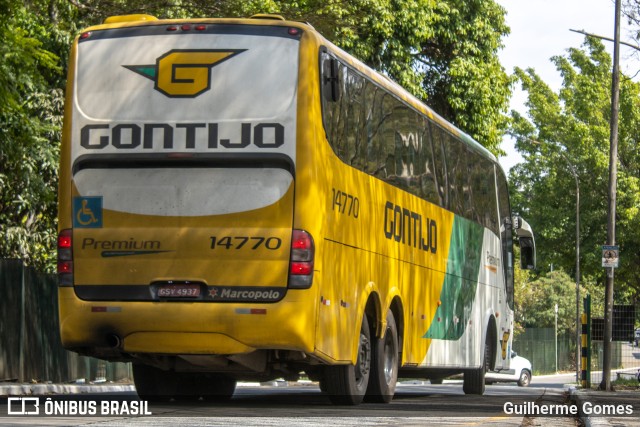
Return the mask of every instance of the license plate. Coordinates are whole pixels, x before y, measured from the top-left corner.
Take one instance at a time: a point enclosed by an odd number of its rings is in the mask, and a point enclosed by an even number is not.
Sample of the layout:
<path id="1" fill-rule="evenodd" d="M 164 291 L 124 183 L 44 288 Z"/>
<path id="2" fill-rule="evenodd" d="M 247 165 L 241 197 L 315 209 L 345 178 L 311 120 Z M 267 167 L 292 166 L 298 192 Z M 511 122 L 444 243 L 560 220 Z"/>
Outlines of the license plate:
<path id="1" fill-rule="evenodd" d="M 201 289 L 200 285 L 194 284 L 174 284 L 170 285 L 162 285 L 158 287 L 157 291 L 158 297 L 163 298 L 169 297 L 174 298 L 190 298 L 199 297 L 201 293 Z"/>

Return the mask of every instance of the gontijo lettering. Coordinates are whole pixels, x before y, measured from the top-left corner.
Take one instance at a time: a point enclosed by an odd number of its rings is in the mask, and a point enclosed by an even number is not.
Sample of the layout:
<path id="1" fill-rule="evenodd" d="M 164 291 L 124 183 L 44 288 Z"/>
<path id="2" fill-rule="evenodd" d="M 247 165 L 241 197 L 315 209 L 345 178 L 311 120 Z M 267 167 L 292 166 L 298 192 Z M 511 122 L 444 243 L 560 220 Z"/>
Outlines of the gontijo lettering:
<path id="1" fill-rule="evenodd" d="M 386 239 L 392 239 L 397 242 L 433 253 L 437 253 L 437 221 L 424 217 L 420 214 L 387 201 L 385 205 L 384 218 L 384 231 Z"/>
<path id="2" fill-rule="evenodd" d="M 144 124 L 126 123 L 112 125 L 106 124 L 90 124 L 82 127 L 80 133 L 80 145 L 84 148 L 90 150 L 100 150 L 110 145 L 117 149 L 172 149 L 176 148 L 189 149 L 203 148 L 208 149 L 215 149 L 219 147 L 231 149 L 236 148 L 245 148 L 252 144 L 259 148 L 268 149 L 278 148 L 285 143 L 285 127 L 279 123 L 259 123 L 254 125 L 250 123 L 240 123 L 240 140 L 233 141 L 228 138 L 219 138 L 219 123 L 148 123 Z"/>

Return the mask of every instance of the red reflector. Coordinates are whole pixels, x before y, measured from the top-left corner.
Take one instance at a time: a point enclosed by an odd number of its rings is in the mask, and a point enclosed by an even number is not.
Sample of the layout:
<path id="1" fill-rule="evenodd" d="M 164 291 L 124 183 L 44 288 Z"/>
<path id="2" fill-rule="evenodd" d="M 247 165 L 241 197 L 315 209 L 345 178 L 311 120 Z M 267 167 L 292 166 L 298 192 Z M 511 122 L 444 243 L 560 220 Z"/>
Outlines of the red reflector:
<path id="1" fill-rule="evenodd" d="M 292 262 L 291 265 L 290 274 L 293 275 L 308 275 L 312 274 L 313 270 L 313 263 L 309 262 Z"/>
<path id="2" fill-rule="evenodd" d="M 94 312 L 107 312 L 107 307 L 99 306 L 93 306 L 92 308 L 91 306 L 91 311 Z"/>
<path id="3" fill-rule="evenodd" d="M 177 31 L 178 27 L 176 26 L 169 26 L 168 28 L 167 26 L 167 31 Z"/>
<path id="4" fill-rule="evenodd" d="M 250 314 L 261 314 L 263 315 L 267 313 L 267 309 L 251 309 L 250 312 Z"/>
<path id="5" fill-rule="evenodd" d="M 304 231 L 300 230 L 293 230 L 292 243 L 292 249 L 310 249 L 312 246 L 312 241 L 308 233 Z"/>
<path id="6" fill-rule="evenodd" d="M 195 30 L 200 31 L 202 31 L 206 29 L 206 26 L 204 25 L 197 25 L 196 27 L 195 25 Z"/>
<path id="7" fill-rule="evenodd" d="M 300 33 L 299 29 L 295 28 L 289 28 L 288 31 L 289 35 L 295 36 L 299 34 Z"/>
<path id="8" fill-rule="evenodd" d="M 183 31 L 189 31 L 191 28 L 191 26 L 189 25 L 182 25 L 181 28 Z"/>
<path id="9" fill-rule="evenodd" d="M 59 261 L 57 264 L 57 271 L 59 274 L 64 273 L 72 273 L 73 271 L 73 262 L 71 261 Z"/>
<path id="10" fill-rule="evenodd" d="M 86 39 L 90 37 L 91 36 L 91 32 L 85 32 L 80 35 L 80 39 Z"/>
<path id="11" fill-rule="evenodd" d="M 71 231 L 70 229 L 66 229 L 62 231 L 61 231 L 58 237 L 58 248 L 60 249 L 64 249 L 71 248 L 72 246 L 72 240 Z"/>

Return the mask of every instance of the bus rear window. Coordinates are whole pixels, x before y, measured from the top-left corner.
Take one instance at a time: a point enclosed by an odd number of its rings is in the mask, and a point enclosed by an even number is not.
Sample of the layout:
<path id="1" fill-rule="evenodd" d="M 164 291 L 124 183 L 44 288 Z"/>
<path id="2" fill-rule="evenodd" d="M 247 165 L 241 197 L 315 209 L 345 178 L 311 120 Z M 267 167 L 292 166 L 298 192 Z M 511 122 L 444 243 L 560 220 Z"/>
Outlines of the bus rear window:
<path id="1" fill-rule="evenodd" d="M 195 216 L 220 215 L 247 211 L 262 208 L 275 203 L 283 197 L 293 182 L 293 178 L 289 171 L 278 168 L 151 168 L 80 169 L 74 176 L 74 182 L 81 196 L 88 197 L 102 197 L 103 209 L 136 214 L 163 216 Z"/>

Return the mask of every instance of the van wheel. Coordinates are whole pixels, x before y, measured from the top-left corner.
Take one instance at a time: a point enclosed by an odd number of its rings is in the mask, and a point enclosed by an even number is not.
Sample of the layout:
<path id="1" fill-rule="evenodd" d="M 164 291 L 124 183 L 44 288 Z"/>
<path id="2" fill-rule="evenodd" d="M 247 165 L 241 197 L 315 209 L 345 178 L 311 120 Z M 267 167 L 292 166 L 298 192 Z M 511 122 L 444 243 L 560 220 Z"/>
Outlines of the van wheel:
<path id="1" fill-rule="evenodd" d="M 386 321 L 387 325 L 382 338 L 374 338 L 374 342 L 372 355 L 371 372 L 369 380 L 369 384 L 365 398 L 366 402 L 389 403 L 392 399 L 395 393 L 398 374 L 398 336 L 396 324 L 393 314 L 390 309 L 387 314 Z"/>
<path id="2" fill-rule="evenodd" d="M 158 368 L 146 365 L 134 363 L 132 367 L 134 383 L 140 400 L 144 400 L 152 402 L 166 402 L 176 395 L 178 385 L 178 377 L 176 373 L 171 371 L 164 371 Z"/>
<path id="3" fill-rule="evenodd" d="M 519 379 L 517 382 L 518 386 L 525 387 L 529 386 L 529 385 L 531 381 L 531 374 L 528 370 L 524 369 L 521 372 Z"/>
<path id="4" fill-rule="evenodd" d="M 325 369 L 324 380 L 322 386 L 327 392 L 332 403 L 340 405 L 357 405 L 361 403 L 365 395 L 369 381 L 371 364 L 371 356 L 372 350 L 371 346 L 369 325 L 366 317 L 364 315 L 360 331 L 357 360 L 355 365 L 347 365 L 327 366 Z"/>

